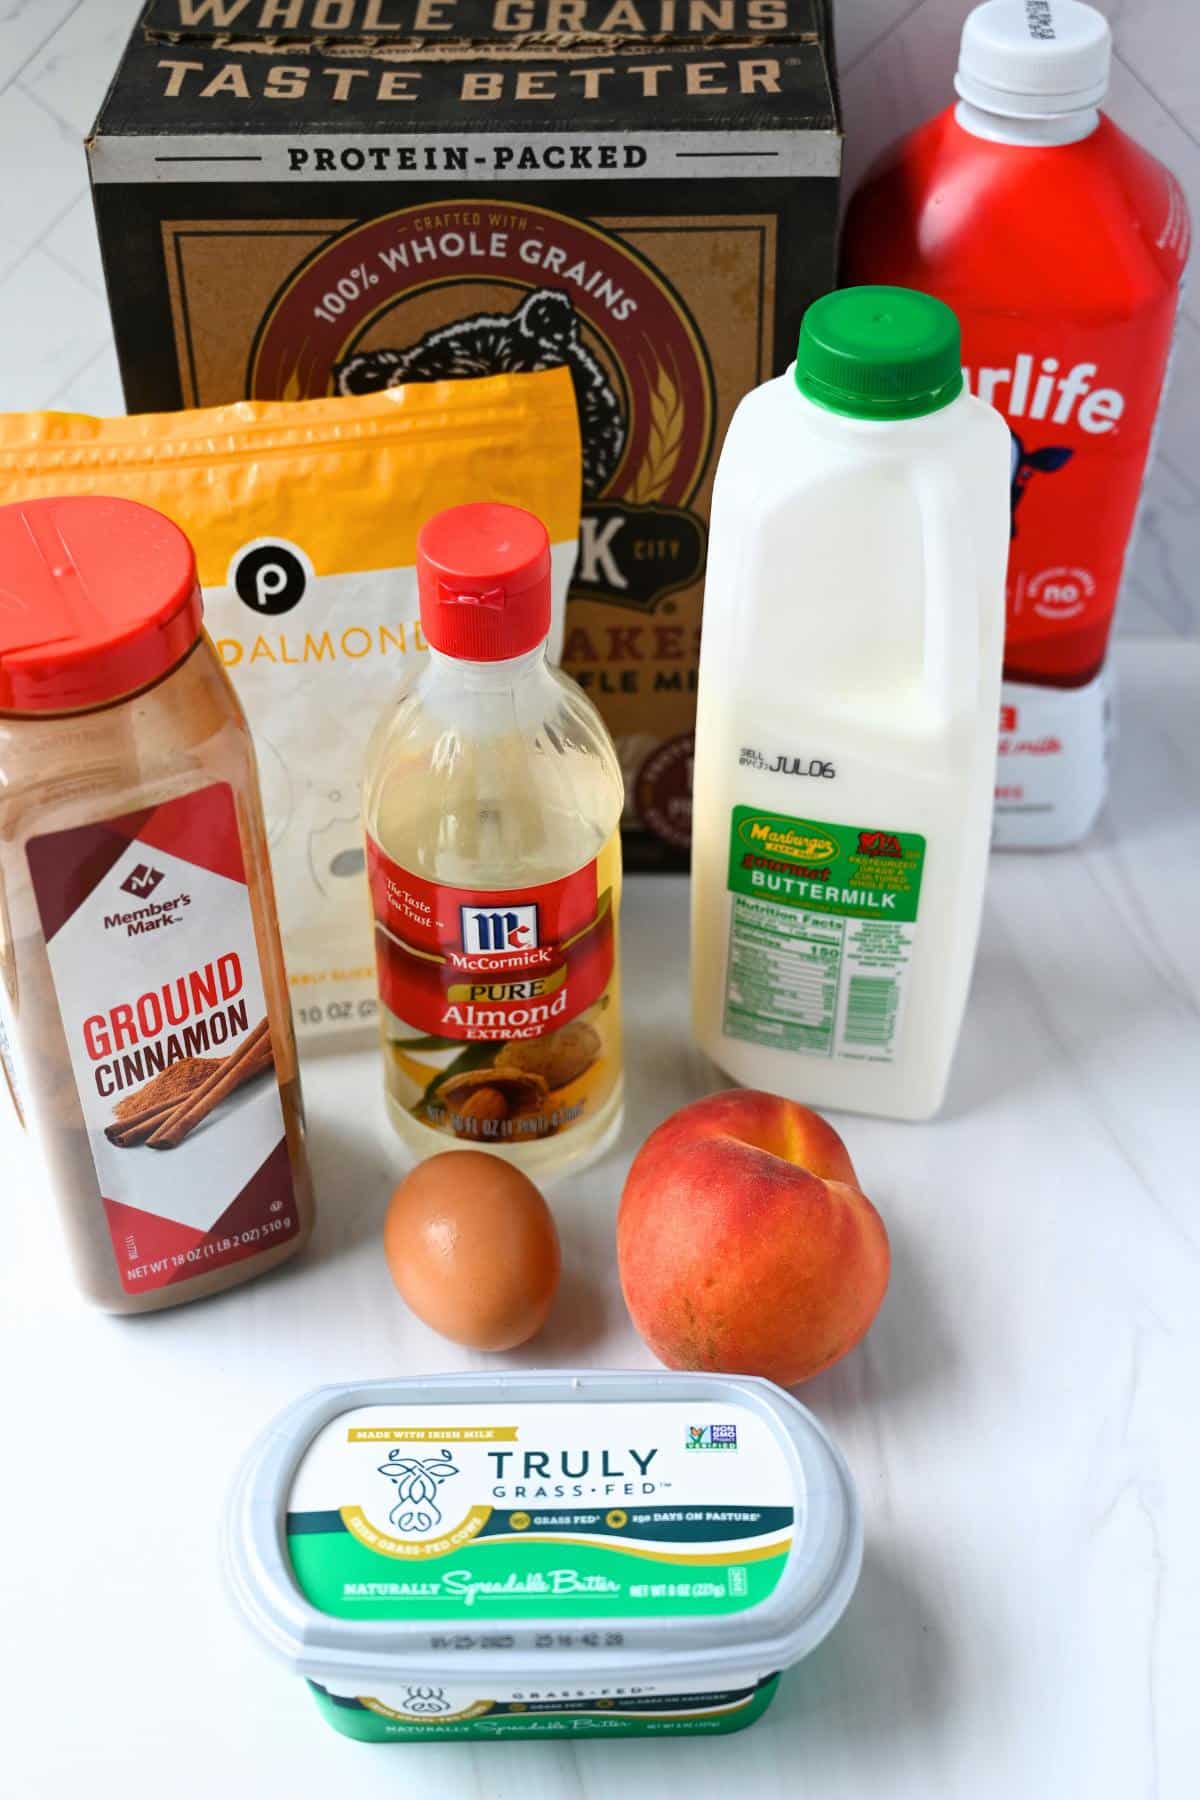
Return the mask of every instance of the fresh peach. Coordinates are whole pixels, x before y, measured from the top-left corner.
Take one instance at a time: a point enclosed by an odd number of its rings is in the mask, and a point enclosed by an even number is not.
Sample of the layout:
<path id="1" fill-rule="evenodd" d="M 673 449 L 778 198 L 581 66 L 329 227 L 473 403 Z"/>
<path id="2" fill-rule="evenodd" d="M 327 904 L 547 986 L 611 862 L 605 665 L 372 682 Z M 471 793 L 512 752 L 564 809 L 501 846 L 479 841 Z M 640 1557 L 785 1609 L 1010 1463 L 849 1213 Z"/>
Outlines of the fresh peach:
<path id="1" fill-rule="evenodd" d="M 812 1110 L 764 1092 L 731 1089 L 693 1103 L 672 1115 L 651 1134 L 633 1161 L 622 1196 L 617 1225 L 618 1261 L 623 1291 L 634 1324 L 650 1348 L 668 1367 L 757 1374 L 787 1386 L 805 1380 L 844 1356 L 864 1335 L 882 1303 L 889 1275 L 889 1244 L 882 1218 L 860 1190 L 847 1149 L 833 1126 Z"/>

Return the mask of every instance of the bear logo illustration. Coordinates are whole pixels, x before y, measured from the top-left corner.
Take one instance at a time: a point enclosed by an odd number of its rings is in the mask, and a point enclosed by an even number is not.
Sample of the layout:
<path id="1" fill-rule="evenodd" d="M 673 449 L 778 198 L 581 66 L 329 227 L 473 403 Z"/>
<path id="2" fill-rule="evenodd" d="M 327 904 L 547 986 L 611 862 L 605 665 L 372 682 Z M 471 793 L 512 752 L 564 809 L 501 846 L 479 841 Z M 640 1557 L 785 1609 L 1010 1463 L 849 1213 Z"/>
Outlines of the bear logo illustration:
<path id="1" fill-rule="evenodd" d="M 617 468 L 626 441 L 626 425 L 619 400 L 600 363 L 582 341 L 578 316 L 567 293 L 548 288 L 534 290 L 508 314 L 478 313 L 433 329 L 407 347 L 374 349 L 356 353 L 333 365 L 335 392 L 345 395 L 362 394 L 412 382 L 538 371 L 566 365 L 572 377 L 581 424 L 585 497 L 594 498 L 601 494 Z"/>

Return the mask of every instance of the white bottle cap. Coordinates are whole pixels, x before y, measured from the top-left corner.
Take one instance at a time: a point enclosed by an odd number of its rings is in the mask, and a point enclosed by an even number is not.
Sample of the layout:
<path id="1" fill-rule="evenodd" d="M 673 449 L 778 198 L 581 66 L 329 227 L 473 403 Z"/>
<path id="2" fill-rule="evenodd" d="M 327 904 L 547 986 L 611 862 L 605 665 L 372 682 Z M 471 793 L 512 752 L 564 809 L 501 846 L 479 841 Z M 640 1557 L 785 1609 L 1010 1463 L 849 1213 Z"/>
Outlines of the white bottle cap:
<path id="1" fill-rule="evenodd" d="M 1076 0 L 988 0 L 969 14 L 963 28 L 955 85 L 958 95 L 971 106 L 1010 118 L 1050 118 L 1096 108 L 1107 94 L 1111 56 L 1111 32 L 1106 19 L 1093 7 Z"/>

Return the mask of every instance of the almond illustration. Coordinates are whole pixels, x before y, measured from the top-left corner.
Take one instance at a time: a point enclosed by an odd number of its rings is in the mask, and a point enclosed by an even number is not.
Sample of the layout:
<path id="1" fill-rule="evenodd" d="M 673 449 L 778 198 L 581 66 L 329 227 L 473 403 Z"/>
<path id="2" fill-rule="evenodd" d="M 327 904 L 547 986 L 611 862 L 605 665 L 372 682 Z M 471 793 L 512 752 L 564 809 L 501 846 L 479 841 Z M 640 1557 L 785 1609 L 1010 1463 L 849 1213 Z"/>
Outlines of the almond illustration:
<path id="1" fill-rule="evenodd" d="M 602 1050 L 602 1038 L 590 1023 L 580 1018 L 541 1038 L 511 1041 L 503 1045 L 496 1058 L 495 1071 L 520 1071 L 539 1076 L 549 1089 L 558 1089 L 577 1079 L 596 1061 Z"/>
<path id="2" fill-rule="evenodd" d="M 486 1127 L 514 1116 L 537 1112 L 548 1093 L 547 1081 L 535 1073 L 493 1067 L 461 1072 L 442 1082 L 438 1095 L 450 1112 L 456 1135 L 472 1138 L 487 1134 Z"/>

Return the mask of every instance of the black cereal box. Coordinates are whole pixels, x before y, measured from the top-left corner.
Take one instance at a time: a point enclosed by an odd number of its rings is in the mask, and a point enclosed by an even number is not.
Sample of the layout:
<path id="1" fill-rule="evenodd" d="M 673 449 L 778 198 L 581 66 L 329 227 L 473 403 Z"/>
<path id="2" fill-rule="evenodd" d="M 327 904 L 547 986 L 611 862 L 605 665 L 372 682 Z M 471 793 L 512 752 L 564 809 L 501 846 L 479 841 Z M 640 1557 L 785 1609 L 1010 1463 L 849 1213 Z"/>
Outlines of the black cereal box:
<path id="1" fill-rule="evenodd" d="M 633 869 L 686 867 L 690 828 L 690 763 L 707 519 L 716 455 L 737 400 L 790 362 L 804 306 L 833 283 L 840 139 L 827 3 L 801 0 L 151 0 L 133 34 L 88 144 L 90 172 L 126 400 L 131 412 L 366 391 L 408 383 L 567 366 L 584 436 L 584 515 L 563 662 L 599 704 L 621 752 L 627 787 L 626 858 Z"/>

